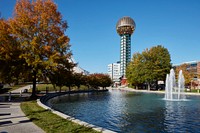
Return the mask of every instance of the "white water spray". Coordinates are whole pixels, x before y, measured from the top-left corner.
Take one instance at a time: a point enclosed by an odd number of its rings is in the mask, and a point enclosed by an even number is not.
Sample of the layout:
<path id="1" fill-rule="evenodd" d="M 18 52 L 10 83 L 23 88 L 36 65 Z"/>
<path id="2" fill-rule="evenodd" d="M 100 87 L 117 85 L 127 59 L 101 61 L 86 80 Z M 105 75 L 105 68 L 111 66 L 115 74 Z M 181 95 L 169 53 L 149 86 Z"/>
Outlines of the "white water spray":
<path id="1" fill-rule="evenodd" d="M 167 74 L 166 78 L 165 87 L 165 100 L 173 100 L 171 101 L 176 100 L 174 101 L 178 100 L 182 100 L 185 99 L 184 88 L 184 86 L 185 82 L 184 77 L 181 69 L 179 72 L 178 81 L 178 85 L 176 84 L 175 73 L 173 69 L 171 69 L 170 72 L 170 74 Z"/>

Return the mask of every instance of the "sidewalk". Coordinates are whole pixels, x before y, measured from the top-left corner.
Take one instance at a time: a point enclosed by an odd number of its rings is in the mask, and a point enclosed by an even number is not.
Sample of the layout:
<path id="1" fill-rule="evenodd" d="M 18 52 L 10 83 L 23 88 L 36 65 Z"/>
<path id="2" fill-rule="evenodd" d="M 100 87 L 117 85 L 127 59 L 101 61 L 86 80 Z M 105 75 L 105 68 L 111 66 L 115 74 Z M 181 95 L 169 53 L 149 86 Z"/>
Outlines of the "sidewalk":
<path id="1" fill-rule="evenodd" d="M 29 120 L 22 111 L 20 107 L 20 102 L 12 101 L 11 99 L 11 102 L 0 102 L 0 133 L 44 133 L 44 132 L 41 128 L 37 127 L 34 123 Z M 30 88 L 30 86 L 24 86 L 26 87 L 22 87 L 10 93 L 20 93 L 20 91 L 26 89 Z"/>
<path id="2" fill-rule="evenodd" d="M 11 91 L 11 93 L 20 93 L 24 91 L 26 88 L 28 90 L 32 88 L 32 85 L 26 85 L 28 86 L 21 87 L 18 89 Z"/>
<path id="3" fill-rule="evenodd" d="M 126 87 L 121 88 L 123 87 L 114 88 L 110 87 L 107 89 L 116 90 L 126 91 L 135 92 L 139 92 L 150 93 L 154 93 L 165 94 L 165 93 L 164 89 L 163 91 L 155 91 L 149 90 L 151 91 L 147 90 L 138 90 Z M 186 92 L 183 94 L 188 95 L 195 95 L 200 96 L 200 93 L 199 93 Z"/>

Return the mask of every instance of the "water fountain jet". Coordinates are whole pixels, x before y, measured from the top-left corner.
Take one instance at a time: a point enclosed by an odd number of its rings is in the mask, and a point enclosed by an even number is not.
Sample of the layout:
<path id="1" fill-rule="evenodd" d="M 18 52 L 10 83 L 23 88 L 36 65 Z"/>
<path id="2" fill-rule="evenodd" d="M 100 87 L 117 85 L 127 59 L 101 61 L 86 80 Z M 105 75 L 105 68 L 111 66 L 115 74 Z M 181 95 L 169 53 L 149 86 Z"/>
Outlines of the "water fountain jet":
<path id="1" fill-rule="evenodd" d="M 166 78 L 165 87 L 165 100 L 178 101 L 183 100 L 185 99 L 184 90 L 184 86 L 185 82 L 184 77 L 181 69 L 179 72 L 178 81 L 178 83 L 176 83 L 175 74 L 174 70 L 172 68 L 170 71 L 170 74 L 167 74 Z"/>

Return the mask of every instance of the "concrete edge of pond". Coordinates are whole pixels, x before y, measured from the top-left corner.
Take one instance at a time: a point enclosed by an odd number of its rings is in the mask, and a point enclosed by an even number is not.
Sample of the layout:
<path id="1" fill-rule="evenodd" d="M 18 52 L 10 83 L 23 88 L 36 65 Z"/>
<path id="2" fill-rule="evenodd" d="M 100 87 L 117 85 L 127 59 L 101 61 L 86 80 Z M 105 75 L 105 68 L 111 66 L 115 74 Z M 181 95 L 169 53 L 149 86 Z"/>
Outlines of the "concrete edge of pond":
<path id="1" fill-rule="evenodd" d="M 63 118 L 71 121 L 78 124 L 88 127 L 100 132 L 105 133 L 116 133 L 116 132 L 100 127 L 94 125 L 80 120 L 65 114 L 60 112 L 53 109 L 41 102 L 41 99 L 37 99 L 37 104 L 43 108 L 47 110 L 49 110 L 53 113 Z M 49 98 L 48 100 L 52 98 L 54 97 Z M 57 96 L 59 96 L 58 94 Z"/>
<path id="2" fill-rule="evenodd" d="M 165 94 L 165 91 L 155 91 L 149 90 L 151 91 L 145 90 L 138 90 L 126 87 L 122 88 L 110 88 L 108 89 L 115 90 L 127 91 L 132 92 L 137 92 L 148 93 L 152 93 Z M 183 94 L 188 95 L 193 95 L 200 96 L 200 93 L 199 93 L 186 92 Z"/>

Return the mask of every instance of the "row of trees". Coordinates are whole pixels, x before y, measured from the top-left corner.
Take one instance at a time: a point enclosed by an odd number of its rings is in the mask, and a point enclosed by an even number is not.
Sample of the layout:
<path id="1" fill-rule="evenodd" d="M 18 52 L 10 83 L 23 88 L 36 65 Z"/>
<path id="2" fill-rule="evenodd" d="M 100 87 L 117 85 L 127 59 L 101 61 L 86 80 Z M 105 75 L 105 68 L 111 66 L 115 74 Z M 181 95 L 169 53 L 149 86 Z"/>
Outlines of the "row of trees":
<path id="1" fill-rule="evenodd" d="M 129 64 L 127 68 L 126 74 L 128 81 L 128 83 L 132 85 L 137 87 L 142 84 L 147 84 L 148 88 L 149 91 L 150 89 L 150 85 L 155 83 L 160 80 L 163 81 L 165 81 L 166 75 L 170 70 L 172 66 L 170 62 L 171 62 L 170 55 L 167 49 L 160 45 L 145 50 L 141 53 L 135 53 L 132 58 L 132 60 Z"/>
<path id="2" fill-rule="evenodd" d="M 49 79 L 54 86 L 54 87 L 58 86 L 60 88 L 60 92 L 63 86 L 67 86 L 69 89 L 69 91 L 71 91 L 71 87 L 76 86 L 78 90 L 80 90 L 80 86 L 82 85 L 86 86 L 91 89 L 99 89 L 101 86 L 104 89 L 112 84 L 112 81 L 108 74 L 97 73 L 88 75 L 85 75 L 81 73 L 66 74 L 64 73 L 60 74 L 56 73 L 57 74 L 51 74 L 53 75 L 49 76 L 48 75 Z"/>
<path id="3" fill-rule="evenodd" d="M 64 85 L 68 86 L 72 86 L 72 80 L 78 81 L 82 82 L 79 74 L 74 74 L 73 69 L 76 65 L 70 61 L 72 53 L 71 53 L 69 41 L 70 41 L 69 37 L 65 35 L 65 32 L 68 27 L 67 22 L 62 19 L 62 15 L 57 9 L 56 4 L 51 0 L 36 0 L 32 1 L 28 0 L 20 0 L 16 2 L 14 10 L 14 16 L 7 20 L 0 17 L 0 80 L 6 83 L 17 83 L 23 80 L 30 80 L 33 82 L 32 97 L 35 97 L 36 85 L 36 80 L 43 78 L 48 77 L 53 84 L 60 86 Z M 97 75 L 95 79 L 99 77 Z"/>

